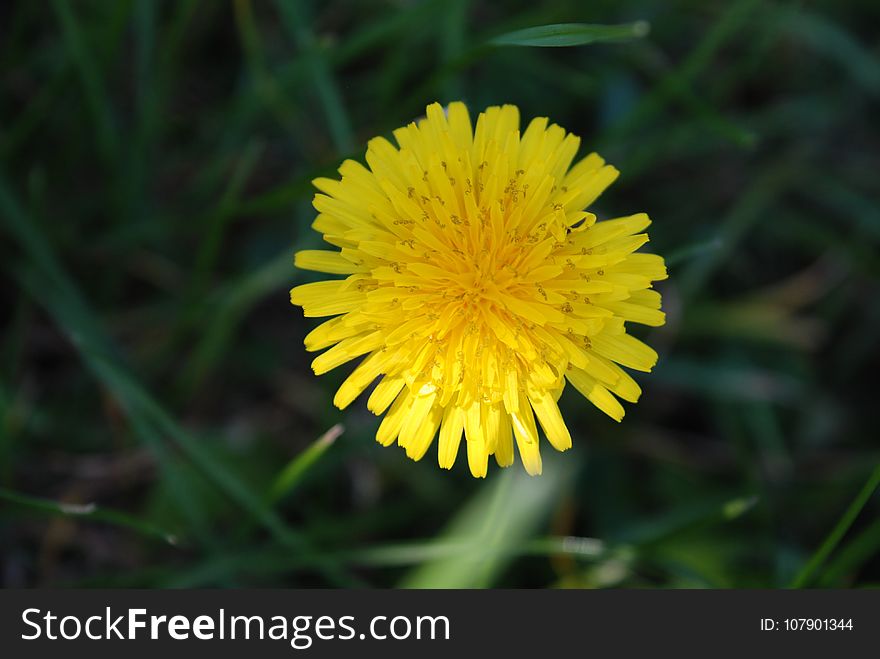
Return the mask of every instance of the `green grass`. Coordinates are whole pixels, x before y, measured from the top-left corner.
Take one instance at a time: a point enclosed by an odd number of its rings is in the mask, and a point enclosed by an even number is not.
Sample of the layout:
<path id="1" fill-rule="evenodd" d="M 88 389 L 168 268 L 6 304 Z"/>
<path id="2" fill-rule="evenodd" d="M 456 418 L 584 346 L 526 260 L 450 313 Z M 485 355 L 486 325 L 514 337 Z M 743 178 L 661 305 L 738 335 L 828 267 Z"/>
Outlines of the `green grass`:
<path id="1" fill-rule="evenodd" d="M 0 10 L 5 30 L 0 45 L 0 256 L 4 310 L 0 343 L 0 552 L 3 586 L 744 587 L 865 587 L 880 582 L 880 449 L 875 436 L 876 367 L 880 366 L 880 218 L 878 211 L 880 58 L 870 28 L 878 16 L 872 3 L 714 2 L 488 2 L 478 0 L 387 2 L 78 2 L 53 0 L 48 10 L 21 1 Z M 667 257 L 671 278 L 661 284 L 668 325 L 642 334 L 661 354 L 655 373 L 639 376 L 644 398 L 616 425 L 568 391 L 561 400 L 576 449 L 563 455 L 545 454 L 545 476 L 530 480 L 518 466 L 473 481 L 461 459 L 451 473 L 439 470 L 432 452 L 419 464 L 373 442 L 377 422 L 359 400 L 342 413 L 330 401 L 345 372 L 313 377 L 301 341 L 314 324 L 289 305 L 287 290 L 308 278 L 291 264 L 295 249 L 315 247 L 310 179 L 328 175 L 346 157 L 362 158 L 366 140 L 414 119 L 428 102 L 460 99 L 476 111 L 489 104 L 516 102 L 525 116 L 550 116 L 621 169 L 621 178 L 595 205 L 602 219 L 644 210 L 652 216 L 652 248 Z"/>

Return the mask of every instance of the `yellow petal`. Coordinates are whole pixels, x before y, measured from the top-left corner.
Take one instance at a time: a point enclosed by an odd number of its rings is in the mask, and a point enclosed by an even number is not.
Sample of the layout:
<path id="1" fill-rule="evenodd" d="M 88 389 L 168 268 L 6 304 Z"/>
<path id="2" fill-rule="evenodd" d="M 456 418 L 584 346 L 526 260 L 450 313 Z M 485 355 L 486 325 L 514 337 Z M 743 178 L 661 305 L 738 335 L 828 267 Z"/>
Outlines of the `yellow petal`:
<path id="1" fill-rule="evenodd" d="M 538 442 L 538 435 L 532 410 L 526 398 L 521 394 L 519 405 L 519 412 L 510 415 L 512 429 L 524 467 L 530 475 L 539 475 L 542 471 L 542 464 Z"/>
<path id="2" fill-rule="evenodd" d="M 603 412 L 617 421 L 621 421 L 624 415 L 624 409 L 614 396 L 603 386 L 584 372 L 575 367 L 566 372 L 566 377 L 578 391 Z"/>
<path id="3" fill-rule="evenodd" d="M 633 369 L 647 372 L 651 370 L 656 363 L 658 358 L 656 351 L 637 339 L 627 334 L 612 334 L 604 332 L 591 338 L 592 347 L 595 352 L 608 359 Z"/>
<path id="4" fill-rule="evenodd" d="M 642 276 L 652 281 L 663 280 L 668 277 L 667 270 L 663 258 L 655 254 L 641 253 L 637 253 L 629 256 L 624 263 L 614 267 L 612 270 L 618 270 L 629 273 Z"/>
<path id="5" fill-rule="evenodd" d="M 384 337 L 382 331 L 377 331 L 364 335 L 345 339 L 314 359 L 311 365 L 316 375 L 320 375 L 327 372 L 340 365 L 382 346 L 384 342 Z"/>
<path id="6" fill-rule="evenodd" d="M 457 148 L 463 151 L 470 149 L 473 139 L 473 135 L 469 113 L 466 106 L 460 102 L 454 102 L 449 104 L 448 109 L 448 118 L 450 134 Z"/>
<path id="7" fill-rule="evenodd" d="M 359 364 L 339 388 L 334 398 L 334 405 L 340 409 L 344 409 L 372 383 L 389 365 L 396 358 L 392 353 L 382 350 L 373 352 Z"/>
<path id="8" fill-rule="evenodd" d="M 659 327 L 665 324 L 666 318 L 666 314 L 658 309 L 653 309 L 640 304 L 635 304 L 625 301 L 606 303 L 604 306 L 625 320 L 649 326 Z"/>
<path id="9" fill-rule="evenodd" d="M 594 173 L 587 174 L 577 179 L 573 179 L 570 175 L 565 177 L 564 184 L 570 190 L 558 198 L 558 202 L 573 209 L 580 210 L 592 204 L 611 183 L 613 183 L 619 175 L 619 171 L 614 166 L 606 165 Z"/>
<path id="10" fill-rule="evenodd" d="M 413 402 L 413 398 L 409 390 L 404 390 L 397 397 L 388 412 L 383 419 L 377 431 L 376 438 L 378 442 L 384 446 L 392 444 L 397 438 L 403 423 Z"/>
<path id="11" fill-rule="evenodd" d="M 294 262 L 295 266 L 302 269 L 334 274 L 350 274 L 363 270 L 360 266 L 356 265 L 344 257 L 340 252 L 324 250 L 302 250 L 295 254 Z"/>
<path id="12" fill-rule="evenodd" d="M 381 415 L 395 399 L 405 384 L 405 379 L 402 377 L 396 377 L 386 376 L 380 382 L 373 391 L 368 400 L 367 406 L 370 411 L 376 415 Z"/>
<path id="13" fill-rule="evenodd" d="M 501 411 L 501 417 L 499 421 L 498 432 L 495 449 L 495 457 L 497 464 L 501 467 L 507 467 L 511 465 L 514 459 L 512 430 L 511 426 L 510 417 L 507 413 Z"/>
<path id="14" fill-rule="evenodd" d="M 420 396 L 414 404 L 401 430 L 398 440 L 399 444 L 405 448 L 407 456 L 416 461 L 420 460 L 424 455 L 432 442 L 440 425 L 444 409 L 435 403 L 436 398 L 433 394 L 429 396 Z M 422 407 L 426 404 L 431 404 L 426 413 L 422 414 Z"/>
<path id="15" fill-rule="evenodd" d="M 488 453 L 485 443 L 480 439 L 466 441 L 468 462 L 470 470 L 473 476 L 479 478 L 485 478 L 488 468 Z"/>
<path id="16" fill-rule="evenodd" d="M 323 349 L 352 336 L 362 334 L 370 329 L 370 324 L 366 322 L 352 322 L 352 314 L 336 317 L 323 323 L 306 335 L 304 342 L 306 349 L 311 352 Z"/>
<path id="17" fill-rule="evenodd" d="M 529 401 L 551 445 L 559 451 L 564 451 L 572 447 L 571 437 L 563 418 L 553 397 L 546 391 L 539 390 L 529 387 L 528 392 Z"/>
<path id="18" fill-rule="evenodd" d="M 456 405 L 448 405 L 444 413 L 439 437 L 438 452 L 438 461 L 440 468 L 451 469 L 454 464 L 460 444 L 465 421 L 465 413 Z"/>
<path id="19" fill-rule="evenodd" d="M 353 310 L 362 305 L 365 299 L 364 293 L 360 291 L 343 291 L 345 280 L 315 282 L 298 286 L 290 291 L 291 303 L 303 307 L 305 317 L 317 317 L 342 314 Z"/>

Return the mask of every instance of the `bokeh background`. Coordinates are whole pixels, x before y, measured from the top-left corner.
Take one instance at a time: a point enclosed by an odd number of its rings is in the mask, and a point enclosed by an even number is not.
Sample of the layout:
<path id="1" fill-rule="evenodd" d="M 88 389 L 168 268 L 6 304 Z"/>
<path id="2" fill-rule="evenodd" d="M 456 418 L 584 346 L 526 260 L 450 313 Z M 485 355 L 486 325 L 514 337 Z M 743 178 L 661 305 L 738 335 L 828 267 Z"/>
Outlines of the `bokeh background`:
<path id="1" fill-rule="evenodd" d="M 880 33 L 880 4 L 873 2 L 578 0 L 495 2 L 484 0 L 89 1 L 3 2 L 0 11 L 0 579 L 4 586 L 146 586 L 864 587 L 880 583 L 877 414 L 880 320 Z M 656 372 L 638 377 L 645 394 L 618 425 L 569 390 L 561 399 L 576 447 L 562 456 L 545 447 L 545 476 L 529 479 L 518 465 L 474 481 L 461 457 L 451 473 L 438 469 L 434 452 L 418 464 L 372 440 L 378 422 L 359 400 L 343 413 L 331 406 L 332 394 L 349 369 L 314 378 L 301 339 L 314 324 L 288 303 L 288 288 L 310 277 L 293 269 L 292 253 L 320 242 L 311 225 L 311 178 L 331 174 L 344 157 L 363 158 L 366 140 L 419 117 L 428 102 L 460 99 L 476 111 L 490 104 L 517 103 L 524 117 L 549 116 L 621 169 L 622 176 L 594 207 L 601 219 L 647 210 L 653 219 L 651 248 L 667 257 L 671 277 L 660 285 L 669 324 L 655 331 L 634 330 L 660 351 Z M 497 46 L 491 39 L 517 29 L 553 23 L 631 24 L 650 23 L 650 33 L 571 47 Z"/>

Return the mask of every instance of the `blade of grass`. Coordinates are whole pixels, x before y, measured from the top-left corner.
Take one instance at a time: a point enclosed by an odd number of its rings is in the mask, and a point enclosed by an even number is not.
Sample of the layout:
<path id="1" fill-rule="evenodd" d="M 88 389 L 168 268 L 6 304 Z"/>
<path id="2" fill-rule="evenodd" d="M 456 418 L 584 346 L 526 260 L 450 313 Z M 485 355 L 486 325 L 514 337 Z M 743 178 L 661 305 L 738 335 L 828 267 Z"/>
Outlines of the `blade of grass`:
<path id="1" fill-rule="evenodd" d="M 599 42 L 620 41 L 642 38 L 650 32 L 650 25 L 645 21 L 638 21 L 633 23 L 617 25 L 599 25 L 576 23 L 555 24 L 530 27 L 506 33 L 490 39 L 491 44 L 497 46 L 560 47 L 580 46 Z"/>
<path id="2" fill-rule="evenodd" d="M 616 541 L 612 543 L 589 537 L 554 536 L 525 539 L 499 538 L 495 532 L 493 510 L 505 517 L 508 513 L 508 498 L 513 492 L 509 483 L 495 486 L 493 492 L 481 492 L 475 499 L 488 506 L 485 517 L 475 520 L 481 529 L 477 537 L 451 537 L 384 544 L 334 552 L 328 555 L 341 564 L 374 568 L 394 568 L 418 566 L 417 573 L 423 571 L 426 565 L 478 564 L 487 558 L 481 554 L 481 547 L 488 542 L 492 559 L 504 564 L 518 557 L 568 556 L 587 561 L 597 561 L 612 558 L 631 562 L 642 552 L 682 533 L 734 520 L 749 512 L 758 501 L 752 496 L 734 498 L 718 503 L 702 504 L 684 512 L 632 528 L 623 534 L 633 541 Z M 221 556 L 200 565 L 193 571 L 172 577 L 165 587 L 205 587 L 238 572 L 271 576 L 279 573 L 304 569 L 314 565 L 317 555 L 304 553 L 294 555 L 274 548 Z M 438 587 L 456 587 L 443 582 L 430 582 Z M 466 579 L 459 579 L 455 583 L 473 583 Z M 482 572 L 478 569 L 473 573 L 479 578 Z M 503 476 L 512 482 L 519 480 L 508 476 Z"/>
<path id="3" fill-rule="evenodd" d="M 271 507 L 278 503 L 300 484 L 308 471 L 344 431 L 342 424 L 336 424 L 311 444 L 286 465 L 263 496 L 267 506 Z M 237 533 L 238 537 L 247 537 L 252 530 L 253 522 L 249 519 L 239 526 Z"/>
<path id="4" fill-rule="evenodd" d="M 770 204 L 776 202 L 782 190 L 794 179 L 799 171 L 796 164 L 803 154 L 785 154 L 776 161 L 766 166 L 761 174 L 740 197 L 739 201 L 721 221 L 715 239 L 719 241 L 718 249 L 704 252 L 701 258 L 691 261 L 688 267 L 677 277 L 682 298 L 688 303 L 703 288 L 713 274 L 734 252 L 748 232 L 764 214 Z"/>
<path id="5" fill-rule="evenodd" d="M 69 62 L 63 61 L 50 79 L 42 83 L 38 91 L 4 131 L 0 137 L 0 161 L 9 162 L 15 155 L 17 150 L 24 146 L 36 130 L 57 106 L 58 99 L 68 82 Z"/>
<path id="6" fill-rule="evenodd" d="M 791 588 L 803 588 L 809 585 L 818 570 L 825 562 L 846 534 L 874 493 L 880 485 L 880 463 L 878 463 L 859 492 L 820 546 L 792 581 Z"/>
<path id="7" fill-rule="evenodd" d="M 38 274 L 22 277 L 35 300 L 44 305 L 59 325 L 65 329 L 91 369 L 118 398 L 131 417 L 139 418 L 146 428 L 154 428 L 160 435 L 169 436 L 204 476 L 241 508 L 255 518 L 279 542 L 293 549 L 302 550 L 308 547 L 305 539 L 291 529 L 266 506 L 264 502 L 230 471 L 222 465 L 176 422 L 119 363 L 116 353 L 81 296 L 54 258 L 47 243 L 34 223 L 28 221 L 7 188 L 4 180 L 0 177 L 0 216 L 34 262 L 42 264 L 47 276 L 41 281 Z M 331 564 L 323 560 L 321 568 L 334 583 L 351 583 Z"/>
<path id="8" fill-rule="evenodd" d="M 286 214 L 290 212 L 291 205 L 314 191 L 311 181 L 318 176 L 333 176 L 335 172 L 335 160 L 333 166 L 329 166 L 317 168 L 302 176 L 297 177 L 288 182 L 277 186 L 271 190 L 242 201 L 234 210 L 234 214 L 256 215 L 282 213 Z"/>
<path id="9" fill-rule="evenodd" d="M 751 13 L 759 4 L 758 0 L 741 0 L 730 4 L 724 13 L 706 34 L 697 46 L 692 50 L 683 63 L 659 81 L 650 94 L 645 95 L 635 107 L 607 130 L 602 140 L 605 144 L 612 143 L 624 135 L 630 133 L 646 120 L 657 114 L 667 100 L 674 96 L 676 90 L 690 88 L 697 77 L 707 66 L 720 48 L 737 33 Z"/>
<path id="10" fill-rule="evenodd" d="M 32 270 L 20 276 L 25 289 L 30 291 L 33 299 L 38 301 L 52 313 L 59 325 L 67 331 L 73 343 L 80 351 L 87 363 L 93 364 L 105 356 L 109 359 L 114 359 L 114 349 L 94 337 L 100 337 L 100 332 L 93 319 L 83 310 L 79 295 L 51 253 L 48 243 L 42 239 L 35 225 L 24 218 L 14 199 L 10 195 L 2 178 L 0 178 L 0 218 L 11 228 L 27 254 L 38 267 L 39 278 Z M 133 414 L 130 418 L 135 433 L 155 454 L 168 475 L 172 488 L 186 513 L 195 536 L 207 545 L 214 546 L 216 542 L 204 522 L 203 516 L 193 503 L 181 480 L 175 477 L 177 471 L 163 440 L 151 425 L 146 422 L 140 414 Z M 107 387 L 112 391 L 112 382 Z"/>
<path id="11" fill-rule="evenodd" d="M 199 0 L 183 0 L 174 4 L 174 14 L 168 26 L 162 32 L 163 42 L 158 56 L 162 68 L 166 69 L 165 74 L 169 75 L 180 49 L 183 44 L 186 31 L 199 5 Z"/>
<path id="12" fill-rule="evenodd" d="M 735 520 L 752 510 L 758 502 L 758 496 L 749 495 L 718 501 L 698 502 L 673 510 L 668 513 L 639 524 L 631 526 L 615 535 L 615 541 L 644 550 L 649 547 L 657 545 L 686 533 L 699 529 Z"/>
<path id="13" fill-rule="evenodd" d="M 445 63 L 454 60 L 462 53 L 464 46 L 464 35 L 469 4 L 469 0 L 453 0 L 447 3 L 443 19 L 443 28 L 441 32 L 441 61 Z M 449 99 L 457 99 L 464 98 L 463 87 L 463 82 L 461 78 L 452 78 L 447 81 L 445 92 Z"/>
<path id="14" fill-rule="evenodd" d="M 66 282 L 59 283 L 46 276 L 41 277 L 32 271 L 27 271 L 19 275 L 24 288 L 52 314 L 59 326 L 65 329 L 86 363 L 95 373 L 108 390 L 116 393 L 124 407 L 129 410 L 129 419 L 135 434 L 154 454 L 167 476 L 172 490 L 186 516 L 195 537 L 210 548 L 216 548 L 217 540 L 208 528 L 202 511 L 187 492 L 184 479 L 178 477 L 179 471 L 172 457 L 165 440 L 152 423 L 123 397 L 119 396 L 117 381 L 119 374 L 115 369 L 103 367 L 105 363 L 112 364 L 114 357 L 110 355 L 112 348 L 100 344 L 99 330 L 93 326 L 93 321 L 81 309 L 77 291 L 66 286 Z M 0 183 L 0 208 L 3 207 L 3 189 Z"/>
<path id="15" fill-rule="evenodd" d="M 119 141 L 112 107 L 95 61 L 87 47 L 77 19 L 68 0 L 52 0 L 52 7 L 60 24 L 67 49 L 78 71 L 95 127 L 100 152 L 107 162 L 114 162 L 119 148 Z"/>
<path id="16" fill-rule="evenodd" d="M 112 525 L 133 530 L 142 535 L 159 539 L 171 545 L 177 545 L 177 538 L 172 534 L 149 522 L 141 520 L 120 511 L 99 507 L 92 503 L 84 504 L 76 504 L 59 502 L 48 499 L 29 496 L 4 488 L 0 488 L 0 500 L 19 506 L 51 515 L 58 515 L 108 523 Z"/>
<path id="17" fill-rule="evenodd" d="M 413 22 L 430 20 L 434 17 L 429 15 L 439 7 L 445 10 L 446 0 L 424 0 L 421 2 L 401 5 L 391 11 L 375 16 L 373 20 L 334 45 L 329 54 L 331 64 L 337 68 L 349 63 L 362 56 L 371 49 L 381 47 L 394 42 L 395 38 L 410 28 Z"/>
<path id="18" fill-rule="evenodd" d="M 667 94 L 665 101 L 675 102 L 698 122 L 697 130 L 705 126 L 725 141 L 744 149 L 755 147 L 758 141 L 757 133 L 740 125 L 722 114 L 718 108 L 718 102 L 712 102 L 702 86 L 698 92 L 691 83 L 680 77 L 672 77 L 665 90 Z M 663 79 L 667 70 L 658 62 L 665 62 L 665 56 L 658 52 L 652 57 L 647 58 L 649 66 L 647 75 Z M 667 124 L 663 129 L 661 136 L 671 127 Z M 688 126 L 687 131 L 694 132 L 695 126 Z M 672 121 L 680 125 L 682 122 L 673 118 Z"/>
<path id="19" fill-rule="evenodd" d="M 721 248 L 722 242 L 720 238 L 712 238 L 712 239 L 701 241 L 672 250 L 664 260 L 667 266 L 671 268 L 688 261 L 694 258 L 698 258 L 711 252 Z"/>
<path id="20" fill-rule="evenodd" d="M 183 538 L 184 543 L 190 535 L 196 539 L 213 555 L 221 555 L 220 539 L 209 526 L 206 513 L 199 500 L 191 496 L 186 479 L 183 474 L 182 466 L 172 454 L 171 448 L 155 427 L 139 414 L 132 414 L 129 419 L 135 434 L 155 456 L 168 483 L 169 489 L 188 524 L 187 533 Z"/>
<path id="21" fill-rule="evenodd" d="M 877 518 L 847 544 L 841 548 L 834 559 L 828 563 L 820 578 L 820 586 L 826 588 L 845 587 L 844 579 L 849 575 L 854 575 L 860 567 L 880 554 L 880 518 Z"/>
<path id="22" fill-rule="evenodd" d="M 803 194 L 809 197 L 812 203 L 820 207 L 826 207 L 838 214 L 841 219 L 852 224 L 854 229 L 864 235 L 867 240 L 880 241 L 880 210 L 872 197 L 856 189 L 846 178 L 836 179 L 823 176 L 817 171 L 808 171 L 806 183 L 803 188 Z"/>
<path id="23" fill-rule="evenodd" d="M 548 517 L 560 494 L 569 484 L 573 476 L 572 459 L 561 461 L 551 455 L 546 455 L 543 476 L 539 478 L 530 477 L 523 470 L 511 468 L 500 473 L 465 506 L 459 512 L 447 528 L 432 543 L 443 545 L 465 545 L 466 550 L 451 556 L 439 556 L 426 561 L 403 579 L 400 586 L 410 588 L 470 588 L 490 585 L 511 560 L 511 549 L 528 542 L 538 526 Z"/>
<path id="24" fill-rule="evenodd" d="M 148 180 L 148 167 L 151 162 L 152 141 L 160 112 L 158 92 L 155 82 L 154 62 L 156 47 L 156 4 L 147 0 L 139 0 L 133 5 L 132 20 L 134 55 L 135 110 L 134 126 L 126 136 L 126 148 L 123 156 L 124 170 L 121 177 L 122 183 L 125 215 L 132 223 L 143 222 L 150 209 L 150 202 L 147 198 Z"/>
<path id="25" fill-rule="evenodd" d="M 598 33 L 605 30 L 606 35 L 617 34 L 617 40 L 623 39 L 622 34 L 627 33 L 630 38 L 638 38 L 645 35 L 638 33 L 647 31 L 650 25 L 643 21 L 617 26 L 562 24 L 532 27 L 492 36 L 482 35 L 474 40 L 476 45 L 462 52 L 459 56 L 444 62 L 421 84 L 411 90 L 405 99 L 398 104 L 404 113 L 411 107 L 422 107 L 425 98 L 437 95 L 439 89 L 457 73 L 476 63 L 498 48 L 510 46 L 555 46 L 559 47 L 585 45 L 593 42 L 615 40 L 607 38 L 603 39 L 597 38 Z M 538 34 L 532 38 L 537 41 L 555 41 L 559 43 L 528 43 L 528 33 L 525 39 L 517 39 L 516 34 L 538 29 Z M 580 37 L 573 34 L 567 37 L 562 33 L 569 28 L 574 31 L 581 30 Z M 506 42 L 510 36 L 521 43 Z M 555 29 L 560 33 L 555 36 L 552 34 Z M 566 38 L 573 43 L 565 43 Z"/>
<path id="26" fill-rule="evenodd" d="M 256 114 L 261 103 L 291 136 L 290 146 L 299 150 L 304 145 L 314 146 L 314 140 L 309 130 L 311 124 L 291 99 L 296 98 L 283 92 L 278 83 L 266 67 L 260 36 L 254 17 L 251 0 L 235 0 L 234 5 L 236 24 L 244 50 L 246 69 L 251 78 L 253 92 L 246 88 L 238 97 L 238 107 L 234 113 L 240 115 Z"/>
<path id="27" fill-rule="evenodd" d="M 251 174 L 263 149 L 262 143 L 252 140 L 245 148 L 236 165 L 221 199 L 208 219 L 193 270 L 190 291 L 190 301 L 200 297 L 207 285 L 217 259 L 226 228 L 240 197 L 243 188 Z"/>
<path id="28" fill-rule="evenodd" d="M 425 540 L 421 541 L 362 548 L 349 553 L 346 559 L 353 563 L 369 567 L 397 567 L 414 565 L 441 560 L 466 560 L 473 555 L 473 543 L 467 542 Z M 540 556 L 563 555 L 573 556 L 591 560 L 596 560 L 612 553 L 626 553 L 631 550 L 624 546 L 609 547 L 602 541 L 594 538 L 566 537 L 539 538 L 516 544 L 505 545 L 502 550 L 504 558 L 509 559 L 521 556 Z"/>
<path id="29" fill-rule="evenodd" d="M 326 60 L 309 25 L 309 18 L 304 5 L 298 0 L 289 0 L 276 3 L 284 26 L 300 51 L 308 62 L 313 81 L 329 125 L 330 131 L 336 150 L 341 154 L 348 154 L 354 150 L 354 138 L 350 120 L 345 110 L 344 101 Z"/>
<path id="30" fill-rule="evenodd" d="M 339 40 L 329 40 L 319 45 L 331 69 L 337 70 L 364 56 L 371 51 L 378 51 L 390 44 L 395 44 L 399 49 L 406 37 L 424 25 L 442 25 L 446 16 L 446 0 L 424 0 L 420 2 L 398 7 L 393 11 L 386 12 L 373 16 L 371 21 L 366 22 Z M 287 94 L 299 93 L 303 84 L 314 76 L 307 58 L 297 58 L 287 62 L 280 62 L 276 70 L 283 92 Z M 388 129 L 396 125 L 395 121 L 389 121 Z M 342 155 L 355 156 L 351 153 Z M 437 9 L 443 12 L 441 16 Z"/>
<path id="31" fill-rule="evenodd" d="M 185 363 L 181 372 L 181 388 L 185 394 L 191 393 L 210 373 L 213 366 L 217 365 L 218 359 L 235 335 L 236 330 L 249 309 L 272 291 L 279 290 L 294 274 L 292 270 L 292 256 L 296 250 L 293 246 L 256 270 L 228 283 L 211 296 L 210 302 L 194 315 L 194 320 L 210 317 L 211 321 L 200 335 L 191 357 Z"/>
<path id="32" fill-rule="evenodd" d="M 237 574 L 275 576 L 285 572 L 306 569 L 314 565 L 317 558 L 317 554 L 294 554 L 272 547 L 233 554 L 227 554 L 202 563 L 187 572 L 171 575 L 160 585 L 170 588 L 213 586 L 221 579 Z M 444 560 L 462 560 L 472 549 L 471 543 L 453 542 L 438 542 L 434 540 L 420 540 L 411 542 L 364 547 L 334 552 L 328 555 L 341 564 L 371 568 L 398 568 L 415 566 L 429 561 Z M 504 558 L 508 560 L 518 557 L 564 555 L 588 561 L 600 560 L 610 555 L 626 558 L 632 554 L 632 549 L 626 546 L 607 547 L 601 540 L 592 538 L 551 536 L 506 546 Z"/>
<path id="33" fill-rule="evenodd" d="M 880 96 L 880 60 L 871 51 L 856 40 L 851 33 L 832 22 L 827 16 L 806 11 L 803 7 L 779 7 L 780 28 L 804 41 L 815 50 L 837 62 L 850 77 L 873 96 Z"/>
<path id="34" fill-rule="evenodd" d="M 0 380 L 0 485 L 6 485 L 10 483 L 12 479 L 12 453 L 13 431 L 12 427 L 13 423 L 13 409 L 14 403 L 4 383 Z"/>
<path id="35" fill-rule="evenodd" d="M 804 390 L 803 382 L 787 374 L 763 368 L 755 368 L 728 360 L 702 361 L 678 357 L 665 357 L 658 364 L 653 374 L 655 381 L 673 390 L 679 389 L 695 396 L 705 399 L 720 398 L 735 401 L 773 401 L 781 403 L 790 403 L 797 400 Z"/>
<path id="36" fill-rule="evenodd" d="M 277 502 L 298 486 L 306 473 L 329 448 L 342 433 L 344 429 L 340 423 L 332 427 L 287 464 L 286 466 L 276 478 L 269 490 L 268 497 L 270 501 Z"/>
<path id="37" fill-rule="evenodd" d="M 263 500 L 230 471 L 216 460 L 204 447 L 177 424 L 169 414 L 126 373 L 120 371 L 108 362 L 98 362 L 98 371 L 113 382 L 115 391 L 123 392 L 130 405 L 147 415 L 160 431 L 169 436 L 197 468 L 221 491 L 265 528 L 282 545 L 298 551 L 309 551 L 309 545 L 303 536 L 295 532 L 267 507 Z M 352 584 L 329 559 L 321 559 L 318 565 L 333 583 L 339 585 Z"/>

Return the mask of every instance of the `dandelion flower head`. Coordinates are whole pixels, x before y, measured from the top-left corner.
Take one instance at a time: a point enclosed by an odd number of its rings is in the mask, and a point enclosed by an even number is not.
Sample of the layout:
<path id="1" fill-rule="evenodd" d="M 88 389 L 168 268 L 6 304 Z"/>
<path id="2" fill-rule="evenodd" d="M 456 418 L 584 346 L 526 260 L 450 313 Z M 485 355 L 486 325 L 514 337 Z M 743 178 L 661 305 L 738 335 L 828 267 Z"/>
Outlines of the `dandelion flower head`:
<path id="1" fill-rule="evenodd" d="M 451 103 L 445 111 L 438 103 L 428 106 L 425 118 L 393 131 L 398 146 L 379 136 L 368 143 L 366 166 L 348 159 L 338 168 L 342 179 L 316 178 L 314 227 L 335 250 L 302 250 L 294 256 L 297 267 L 344 277 L 293 287 L 290 300 L 303 308 L 306 317 L 331 317 L 305 336 L 307 351 L 326 350 L 311 363 L 318 376 L 354 359 L 363 358 L 337 391 L 333 404 L 343 409 L 378 379 L 367 400 L 368 409 L 383 417 L 375 437 L 383 446 L 397 442 L 413 460 L 421 460 L 437 437 L 438 465 L 451 469 L 463 440 L 471 474 L 484 478 L 491 455 L 502 468 L 513 464 L 516 447 L 527 472 L 541 474 L 539 425 L 551 446 L 562 452 L 571 446 L 571 436 L 557 404 L 567 382 L 604 413 L 619 421 L 625 413 L 619 400 L 637 402 L 641 388 L 622 367 L 649 372 L 658 360 L 654 350 L 627 333 L 627 322 L 658 326 L 665 322 L 660 296 L 651 283 L 667 277 L 662 257 L 636 251 L 647 242 L 648 216 L 643 213 L 602 221 L 586 210 L 619 173 L 594 152 L 572 165 L 581 140 L 545 118 L 534 118 L 522 134 L 517 106 L 488 107 L 473 124 L 463 103 Z"/>

